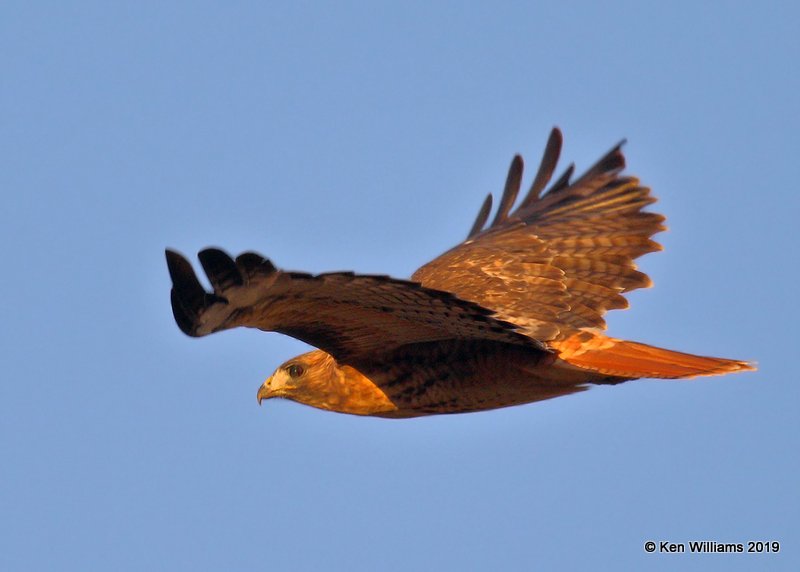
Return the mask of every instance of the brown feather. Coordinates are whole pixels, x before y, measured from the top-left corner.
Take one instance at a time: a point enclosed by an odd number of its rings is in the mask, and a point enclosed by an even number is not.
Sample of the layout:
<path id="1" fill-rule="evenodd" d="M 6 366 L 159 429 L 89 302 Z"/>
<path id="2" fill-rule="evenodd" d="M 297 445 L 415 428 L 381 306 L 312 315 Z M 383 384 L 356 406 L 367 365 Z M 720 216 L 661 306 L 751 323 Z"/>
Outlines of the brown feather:
<path id="1" fill-rule="evenodd" d="M 570 180 L 575 170 L 575 164 L 570 164 L 558 179 L 552 185 L 547 192 L 547 194 L 554 194 L 570 186 Z"/>
<path id="2" fill-rule="evenodd" d="M 471 238 L 482 231 L 490 213 L 492 205 L 492 195 L 488 194 L 481 208 L 471 229 L 468 234 L 467 239 Z"/>
<path id="3" fill-rule="evenodd" d="M 492 226 L 496 226 L 503 223 L 508 219 L 508 215 L 516 199 L 520 189 L 523 169 L 523 158 L 519 155 L 515 155 L 511 163 L 503 193 Z"/>
<path id="4" fill-rule="evenodd" d="M 561 132 L 557 127 L 552 129 L 545 148 L 539 168 L 533 180 L 527 195 L 520 204 L 519 209 L 523 210 L 538 200 L 542 192 L 551 178 L 554 171 L 557 165 L 563 141 L 563 137 Z"/>

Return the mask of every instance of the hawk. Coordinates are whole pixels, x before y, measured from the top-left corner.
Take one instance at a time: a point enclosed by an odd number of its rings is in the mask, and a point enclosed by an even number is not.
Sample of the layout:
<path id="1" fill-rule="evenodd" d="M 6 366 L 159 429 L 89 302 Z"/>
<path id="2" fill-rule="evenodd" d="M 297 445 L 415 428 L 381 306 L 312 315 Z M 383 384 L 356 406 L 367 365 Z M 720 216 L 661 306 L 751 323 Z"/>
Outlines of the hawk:
<path id="1" fill-rule="evenodd" d="M 523 159 L 515 155 L 492 223 L 487 225 L 493 198 L 488 195 L 465 241 L 418 269 L 409 280 L 347 272 L 312 274 L 277 269 L 268 259 L 250 251 L 233 258 L 221 250 L 210 247 L 197 255 L 214 291 L 205 291 L 187 260 L 174 250 L 165 251 L 172 283 L 171 302 L 175 320 L 185 334 L 197 337 L 241 326 L 283 333 L 319 348 L 285 362 L 258 388 L 258 402 L 276 396 L 334 412 L 395 418 L 479 411 L 533 402 L 574 393 L 596 384 L 615 384 L 640 378 L 680 379 L 755 369 L 749 362 L 683 353 L 606 336 L 605 311 L 628 307 L 624 293 L 653 284 L 633 263 L 639 256 L 662 249 L 650 236 L 665 229 L 663 216 L 642 209 L 656 200 L 637 178 L 622 174 L 625 164 L 620 142 L 579 178 L 573 179 L 574 164 L 549 185 L 560 154 L 563 135 L 554 127 L 547 142 L 541 163 L 526 196 L 516 205 L 523 175 Z"/>

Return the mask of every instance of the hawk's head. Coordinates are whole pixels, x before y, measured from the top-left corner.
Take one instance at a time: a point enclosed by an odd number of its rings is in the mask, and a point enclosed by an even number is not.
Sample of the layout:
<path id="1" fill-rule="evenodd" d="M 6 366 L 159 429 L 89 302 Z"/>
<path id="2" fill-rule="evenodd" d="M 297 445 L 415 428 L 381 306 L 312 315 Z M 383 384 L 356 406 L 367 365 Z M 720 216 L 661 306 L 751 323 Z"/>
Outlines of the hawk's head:
<path id="1" fill-rule="evenodd" d="M 367 415 L 396 410 L 395 406 L 378 387 L 365 376 L 350 366 L 339 366 L 332 356 L 320 350 L 315 350 L 296 357 L 282 364 L 260 387 L 257 394 L 259 404 L 265 399 L 276 397 L 286 398 L 322 409 L 354 414 Z"/>

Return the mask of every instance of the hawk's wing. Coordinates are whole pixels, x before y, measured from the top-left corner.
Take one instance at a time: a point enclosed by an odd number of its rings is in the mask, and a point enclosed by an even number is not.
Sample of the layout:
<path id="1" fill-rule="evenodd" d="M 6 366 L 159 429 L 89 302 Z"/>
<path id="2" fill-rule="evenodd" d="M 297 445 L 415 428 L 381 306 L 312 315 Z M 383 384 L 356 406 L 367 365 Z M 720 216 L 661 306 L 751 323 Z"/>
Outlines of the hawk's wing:
<path id="1" fill-rule="evenodd" d="M 484 229 L 491 206 L 491 195 L 487 198 L 466 241 L 418 269 L 412 278 L 425 286 L 448 291 L 496 311 L 499 317 L 522 326 L 528 335 L 540 341 L 562 340 L 578 332 L 605 328 L 604 313 L 610 309 L 628 307 L 623 292 L 652 285 L 649 278 L 637 270 L 634 260 L 642 254 L 662 249 L 649 236 L 664 229 L 664 217 L 656 213 L 642 212 L 642 208 L 656 200 L 636 178 L 619 175 L 625 165 L 620 143 L 582 176 L 571 182 L 572 166 L 542 194 L 555 169 L 562 143 L 561 131 L 553 128 L 541 164 L 527 195 L 512 212 L 521 183 L 523 165 L 521 157 L 514 157 L 496 216 L 491 224 Z"/>
<path id="2" fill-rule="evenodd" d="M 339 360 L 368 358 L 376 353 L 390 351 L 407 344 L 452 339 L 482 339 L 531 346 L 532 341 L 516 331 L 516 326 L 494 318 L 493 312 L 447 293 L 423 287 L 416 283 L 379 276 L 355 275 L 351 273 L 332 273 L 317 275 L 277 270 L 269 261 L 254 253 L 244 253 L 234 260 L 221 250 L 209 249 L 199 252 L 199 258 L 213 288 L 213 293 L 205 292 L 186 258 L 168 249 L 166 255 L 173 286 L 171 296 L 174 316 L 182 331 L 191 336 L 203 336 L 217 331 L 243 326 L 284 333 L 324 350 Z"/>

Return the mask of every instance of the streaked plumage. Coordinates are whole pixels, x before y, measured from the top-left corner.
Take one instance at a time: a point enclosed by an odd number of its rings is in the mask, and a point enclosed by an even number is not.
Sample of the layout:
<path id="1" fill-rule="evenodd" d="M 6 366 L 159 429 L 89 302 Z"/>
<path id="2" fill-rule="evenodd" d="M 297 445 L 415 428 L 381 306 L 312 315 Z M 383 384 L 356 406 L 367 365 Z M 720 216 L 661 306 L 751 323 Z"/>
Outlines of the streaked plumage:
<path id="1" fill-rule="evenodd" d="M 662 248 L 650 237 L 663 229 L 664 216 L 641 210 L 656 200 L 634 177 L 619 175 L 625 166 L 620 144 L 578 179 L 571 181 L 573 165 L 545 191 L 554 172 L 562 144 L 561 132 L 554 128 L 528 194 L 513 208 L 521 187 L 523 162 L 519 155 L 513 159 L 496 214 L 487 228 L 492 196 L 487 197 L 466 240 L 417 270 L 409 281 L 343 272 L 317 275 L 280 271 L 260 255 L 248 252 L 233 259 L 219 249 L 206 249 L 198 255 L 214 291 L 205 292 L 186 258 L 169 249 L 166 254 L 173 285 L 171 296 L 175 319 L 186 335 L 199 336 L 240 326 L 284 333 L 319 348 L 285 363 L 260 387 L 258 398 L 285 397 L 320 408 L 353 414 L 401 417 L 483 410 L 526 403 L 581 391 L 589 384 L 612 384 L 643 377 L 674 379 L 754 369 L 748 362 L 686 354 L 605 336 L 605 311 L 627 307 L 626 292 L 651 285 L 650 278 L 636 269 L 635 258 Z"/>

